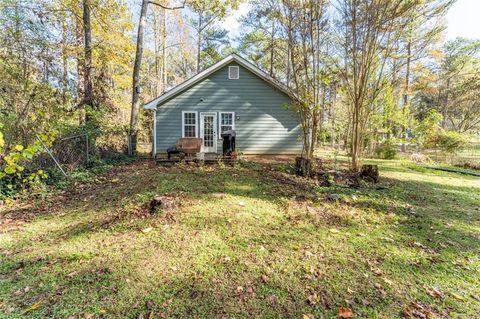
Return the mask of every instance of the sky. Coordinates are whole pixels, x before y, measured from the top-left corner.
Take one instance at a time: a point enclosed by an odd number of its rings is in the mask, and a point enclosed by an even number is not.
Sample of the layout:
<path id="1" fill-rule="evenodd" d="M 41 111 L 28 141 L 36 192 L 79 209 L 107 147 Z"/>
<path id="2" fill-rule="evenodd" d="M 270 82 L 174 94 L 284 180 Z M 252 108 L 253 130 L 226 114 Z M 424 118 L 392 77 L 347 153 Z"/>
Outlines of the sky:
<path id="1" fill-rule="evenodd" d="M 458 2 L 454 4 L 447 15 L 448 26 L 447 29 L 447 39 L 453 39 L 457 37 L 463 37 L 475 39 L 480 39 L 480 0 L 458 0 Z"/>
<path id="2" fill-rule="evenodd" d="M 480 39 L 480 0 L 458 0 L 451 8 L 447 15 L 447 26 L 446 39 L 449 40 L 459 37 L 464 37 L 474 39 Z M 223 27 L 230 31 L 230 36 L 235 37 L 239 35 L 240 31 L 240 23 L 238 22 L 238 18 L 247 13 L 249 9 L 249 5 L 243 2 L 236 11 L 223 22 Z"/>

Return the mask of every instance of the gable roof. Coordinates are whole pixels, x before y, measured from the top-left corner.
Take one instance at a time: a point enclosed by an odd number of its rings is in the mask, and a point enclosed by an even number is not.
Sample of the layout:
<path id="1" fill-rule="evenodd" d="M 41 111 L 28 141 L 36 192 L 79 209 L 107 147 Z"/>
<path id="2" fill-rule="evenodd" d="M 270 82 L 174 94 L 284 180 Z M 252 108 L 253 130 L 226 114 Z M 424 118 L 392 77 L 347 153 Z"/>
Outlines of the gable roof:
<path id="1" fill-rule="evenodd" d="M 154 99 L 144 104 L 144 108 L 147 109 L 155 110 L 159 104 L 186 90 L 213 73 L 231 62 L 235 62 L 242 66 L 273 86 L 290 97 L 293 98 L 292 94 L 287 87 L 247 60 L 236 54 L 231 54 L 189 79 L 180 84 Z"/>

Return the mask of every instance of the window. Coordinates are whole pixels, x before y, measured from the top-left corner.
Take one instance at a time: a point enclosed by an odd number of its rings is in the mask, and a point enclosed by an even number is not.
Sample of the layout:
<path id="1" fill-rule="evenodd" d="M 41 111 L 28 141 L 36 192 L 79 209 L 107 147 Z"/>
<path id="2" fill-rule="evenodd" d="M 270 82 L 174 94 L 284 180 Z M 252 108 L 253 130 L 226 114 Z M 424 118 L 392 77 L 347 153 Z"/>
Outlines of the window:
<path id="1" fill-rule="evenodd" d="M 235 116 L 234 112 L 220 112 L 219 131 L 219 138 L 221 138 L 221 134 L 226 131 L 235 129 Z"/>
<path id="2" fill-rule="evenodd" d="M 229 72 L 228 77 L 229 75 L 229 79 L 239 79 L 239 67 L 237 66 L 229 66 L 228 70 Z"/>
<path id="3" fill-rule="evenodd" d="M 197 125 L 198 121 L 197 112 L 183 111 L 182 112 L 182 137 L 197 137 Z"/>

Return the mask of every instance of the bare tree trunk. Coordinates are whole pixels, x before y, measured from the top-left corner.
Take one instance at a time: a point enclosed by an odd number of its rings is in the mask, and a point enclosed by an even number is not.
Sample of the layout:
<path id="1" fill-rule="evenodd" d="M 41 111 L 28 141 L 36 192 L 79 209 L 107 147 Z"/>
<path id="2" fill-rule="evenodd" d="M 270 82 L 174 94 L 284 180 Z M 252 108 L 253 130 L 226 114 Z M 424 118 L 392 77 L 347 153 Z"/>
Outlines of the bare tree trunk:
<path id="1" fill-rule="evenodd" d="M 159 49 L 160 43 L 159 45 L 160 40 L 159 21 L 160 17 L 159 13 L 155 10 L 154 9 L 153 20 L 154 45 L 155 67 L 155 82 L 154 95 L 156 96 L 160 95 L 161 89 L 161 80 L 160 59 L 159 53 L 160 47 Z"/>
<path id="2" fill-rule="evenodd" d="M 351 165 L 352 171 L 357 172 L 360 170 L 360 162 L 363 145 L 363 137 L 361 125 L 362 117 L 362 108 L 363 108 L 361 100 L 358 99 L 352 102 L 355 104 L 353 112 L 352 121 L 352 137 L 351 142 L 352 140 L 351 151 Z"/>
<path id="3" fill-rule="evenodd" d="M 62 65 L 63 69 L 62 78 L 62 99 L 64 104 L 65 104 L 67 99 L 68 85 L 68 69 L 67 42 L 67 27 L 65 19 L 66 18 L 65 16 L 62 22 Z"/>
<path id="4" fill-rule="evenodd" d="M 84 77 L 83 58 L 81 52 L 77 50 L 76 57 L 77 80 L 76 91 L 77 91 L 76 96 L 76 103 L 79 107 L 78 106 L 79 114 L 79 126 L 84 126 L 85 122 L 84 108 L 79 106 L 81 106 L 81 101 L 83 100 L 84 92 Z M 75 33 L 76 40 L 76 47 L 82 47 L 83 43 L 83 35 L 82 24 L 80 18 L 76 16 L 76 35 Z"/>
<path id="5" fill-rule="evenodd" d="M 143 0 L 141 10 L 139 23 L 137 37 L 137 43 L 135 60 L 134 65 L 132 87 L 132 105 L 131 114 L 129 135 L 128 146 L 128 153 L 132 156 L 136 154 L 137 146 L 138 125 L 138 121 L 140 105 L 140 71 L 142 59 L 144 40 L 144 32 L 145 28 L 147 11 L 148 7 L 148 0 Z"/>
<path id="6" fill-rule="evenodd" d="M 163 9 L 162 22 L 162 30 L 161 34 L 162 46 L 162 75 L 161 73 L 162 79 L 161 94 L 162 94 L 166 91 L 167 83 L 166 61 L 167 60 L 166 53 L 167 37 L 166 20 L 167 10 Z"/>
<path id="7" fill-rule="evenodd" d="M 449 98 L 450 82 L 450 78 L 451 77 L 447 78 L 446 89 L 444 104 L 442 112 L 443 117 L 441 125 L 444 130 L 446 127 L 447 122 Z"/>
<path id="8" fill-rule="evenodd" d="M 200 71 L 201 53 L 202 35 L 202 15 L 200 12 L 198 19 L 198 23 L 197 46 L 197 73 L 201 72 Z"/>
<path id="9" fill-rule="evenodd" d="M 409 101 L 410 79 L 411 57 L 411 47 L 412 43 L 410 38 L 407 44 L 407 58 L 406 65 L 405 86 L 405 90 L 403 98 L 403 112 L 404 120 L 407 113 L 407 110 Z M 402 134 L 404 139 L 405 137 L 406 140 L 407 134 L 407 129 L 406 124 L 404 124 L 402 130 Z M 402 152 L 406 152 L 406 147 L 405 140 L 402 144 Z"/>
<path id="10" fill-rule="evenodd" d="M 271 38 L 270 49 L 270 70 L 269 74 L 273 77 L 274 61 L 274 44 L 275 38 L 274 40 L 275 30 L 275 22 L 272 22 Z"/>
<path id="11" fill-rule="evenodd" d="M 85 89 L 84 96 L 83 105 L 88 105 L 93 106 L 93 85 L 91 76 L 92 64 L 92 46 L 91 29 L 90 6 L 90 0 L 83 0 L 83 14 L 84 36 L 84 81 Z M 86 123 L 88 119 L 88 115 L 86 121 Z"/>
<path id="12" fill-rule="evenodd" d="M 144 36 L 148 6 L 149 3 L 160 7 L 165 10 L 175 10 L 184 8 L 185 4 L 185 0 L 182 5 L 171 7 L 166 6 L 153 0 L 143 0 L 140 15 L 137 37 L 137 42 L 132 81 L 132 103 L 129 134 L 128 139 L 128 153 L 132 156 L 136 154 L 137 147 L 138 125 L 138 121 L 140 106 L 140 72 L 143 52 Z"/>

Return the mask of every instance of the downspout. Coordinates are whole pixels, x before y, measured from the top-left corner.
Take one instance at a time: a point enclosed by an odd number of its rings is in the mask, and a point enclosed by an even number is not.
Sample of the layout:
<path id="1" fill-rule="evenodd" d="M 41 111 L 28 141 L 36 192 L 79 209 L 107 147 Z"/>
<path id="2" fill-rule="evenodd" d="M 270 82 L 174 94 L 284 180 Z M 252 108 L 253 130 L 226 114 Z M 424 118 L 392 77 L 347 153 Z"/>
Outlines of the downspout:
<path id="1" fill-rule="evenodd" d="M 156 148 L 157 144 L 156 135 L 157 128 L 156 117 L 157 110 L 155 109 L 153 113 L 153 144 L 152 155 L 155 160 L 156 154 Z"/>

